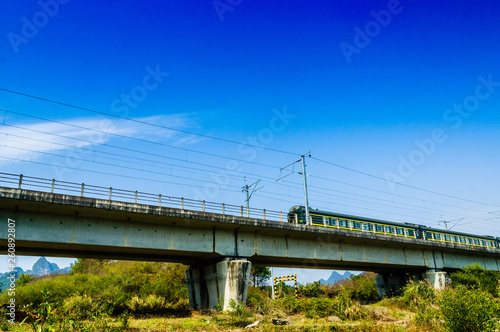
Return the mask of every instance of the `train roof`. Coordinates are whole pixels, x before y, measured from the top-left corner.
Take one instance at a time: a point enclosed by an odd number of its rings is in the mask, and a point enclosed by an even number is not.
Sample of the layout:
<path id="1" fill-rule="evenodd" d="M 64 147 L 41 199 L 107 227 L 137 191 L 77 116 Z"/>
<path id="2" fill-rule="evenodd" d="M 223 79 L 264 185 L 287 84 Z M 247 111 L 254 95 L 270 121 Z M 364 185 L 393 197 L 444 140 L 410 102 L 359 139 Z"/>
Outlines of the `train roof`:
<path id="1" fill-rule="evenodd" d="M 310 208 L 310 213 L 320 214 L 324 215 L 328 215 L 337 218 L 348 219 L 378 223 L 387 224 L 395 226 L 412 227 L 416 228 L 421 227 L 423 230 L 435 232 L 444 233 L 461 236 L 473 237 L 486 239 L 495 240 L 495 236 L 483 235 L 479 235 L 467 233 L 453 231 L 442 229 L 434 228 L 423 225 L 411 223 L 403 222 L 398 222 L 390 221 L 379 219 L 353 215 L 333 212 L 315 209 Z M 289 212 L 292 212 L 298 209 L 304 209 L 304 206 L 297 205 L 290 208 Z"/>

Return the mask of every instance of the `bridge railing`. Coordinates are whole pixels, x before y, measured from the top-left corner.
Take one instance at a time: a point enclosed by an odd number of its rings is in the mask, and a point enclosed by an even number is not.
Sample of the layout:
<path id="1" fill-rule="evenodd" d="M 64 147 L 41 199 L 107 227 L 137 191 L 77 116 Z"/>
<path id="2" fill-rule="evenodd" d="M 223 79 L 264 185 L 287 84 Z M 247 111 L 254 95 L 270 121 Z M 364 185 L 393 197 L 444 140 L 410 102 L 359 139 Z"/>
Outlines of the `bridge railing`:
<path id="1" fill-rule="evenodd" d="M 83 197 L 108 200 L 111 204 L 114 202 L 121 202 L 150 205 L 162 207 L 177 208 L 177 209 L 220 214 L 233 216 L 246 217 L 274 221 L 287 221 L 286 214 L 280 211 L 252 208 L 247 208 L 243 206 L 189 199 L 181 197 L 168 196 L 159 194 L 154 194 L 136 191 L 99 186 L 55 180 L 0 172 L 0 186 L 16 189 L 31 190 L 56 194 L 60 194 Z"/>

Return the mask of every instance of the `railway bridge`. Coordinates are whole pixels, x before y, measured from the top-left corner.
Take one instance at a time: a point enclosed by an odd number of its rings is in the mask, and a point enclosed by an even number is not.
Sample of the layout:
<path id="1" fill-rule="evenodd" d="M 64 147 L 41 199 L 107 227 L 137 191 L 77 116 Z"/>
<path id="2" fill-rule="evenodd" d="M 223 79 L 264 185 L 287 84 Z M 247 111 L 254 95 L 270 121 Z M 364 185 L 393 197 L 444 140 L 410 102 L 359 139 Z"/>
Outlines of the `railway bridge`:
<path id="1" fill-rule="evenodd" d="M 426 278 L 437 288 L 444 287 L 446 273 L 476 262 L 486 269 L 500 271 L 500 253 L 494 249 L 439 242 L 307 225 L 287 223 L 286 213 L 254 209 L 247 210 L 242 207 L 103 187 L 0 173 L 0 246 L 7 252 L 7 222 L 10 218 L 15 224 L 15 254 L 89 258 L 177 262 L 189 265 L 186 275 L 190 304 L 196 308 L 216 306 L 220 297 L 224 297 L 224 308 L 228 308 L 229 300 L 246 301 L 251 265 L 283 267 L 336 269 L 372 271 L 379 273 L 376 282 L 379 293 L 383 295 L 402 286 L 408 278 Z"/>

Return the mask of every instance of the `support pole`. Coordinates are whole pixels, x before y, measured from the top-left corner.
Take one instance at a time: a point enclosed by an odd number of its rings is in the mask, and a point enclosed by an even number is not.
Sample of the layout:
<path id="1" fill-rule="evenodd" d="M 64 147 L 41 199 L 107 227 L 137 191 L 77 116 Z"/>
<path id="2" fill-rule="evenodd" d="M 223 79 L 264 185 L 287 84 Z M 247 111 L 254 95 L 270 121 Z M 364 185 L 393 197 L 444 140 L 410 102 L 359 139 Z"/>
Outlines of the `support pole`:
<path id="1" fill-rule="evenodd" d="M 305 155 L 301 155 L 302 166 L 303 184 L 304 188 L 305 208 L 305 216 L 306 220 L 305 221 L 307 225 L 311 224 L 309 213 L 308 193 L 307 188 L 307 176 L 306 172 Z"/>
<path id="2" fill-rule="evenodd" d="M 275 297 L 275 283 L 274 276 L 273 267 L 271 267 L 271 272 L 272 288 L 272 298 L 274 301 Z"/>

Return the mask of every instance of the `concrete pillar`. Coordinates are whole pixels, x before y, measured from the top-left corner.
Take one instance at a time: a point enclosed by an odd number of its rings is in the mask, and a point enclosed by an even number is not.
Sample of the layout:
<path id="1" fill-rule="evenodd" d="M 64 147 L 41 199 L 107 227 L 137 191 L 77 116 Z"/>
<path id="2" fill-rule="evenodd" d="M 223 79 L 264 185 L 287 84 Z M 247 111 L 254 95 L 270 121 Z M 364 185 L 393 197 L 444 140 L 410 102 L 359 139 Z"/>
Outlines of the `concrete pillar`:
<path id="1" fill-rule="evenodd" d="M 429 281 L 431 285 L 437 292 L 443 291 L 446 285 L 446 281 L 447 273 L 443 271 L 435 270 L 429 270 L 422 274 L 422 278 L 425 279 L 429 280 Z"/>
<path id="2" fill-rule="evenodd" d="M 218 305 L 219 297 L 218 277 L 216 264 L 211 264 L 207 265 L 203 268 L 204 274 L 204 279 L 206 283 L 206 287 L 208 295 L 207 308 L 213 308 Z"/>
<path id="3" fill-rule="evenodd" d="M 215 264 L 208 264 L 203 266 L 191 267 L 186 271 L 186 280 L 190 305 L 193 309 L 210 308 L 215 308 L 219 303 L 219 299 L 222 299 L 222 310 L 228 310 L 231 299 L 238 303 L 246 303 L 248 291 L 248 285 L 250 280 L 251 262 L 239 259 L 234 260 L 230 259 L 226 259 Z"/>
<path id="4" fill-rule="evenodd" d="M 199 309 L 203 307 L 202 300 L 202 293 L 203 295 L 202 288 L 203 284 L 201 281 L 202 275 L 200 275 L 200 269 L 195 267 L 195 268 L 191 267 L 185 271 L 185 275 L 189 301 L 191 308 L 195 309 Z"/>
<path id="5" fill-rule="evenodd" d="M 222 309 L 224 311 L 229 309 L 230 300 L 233 300 L 237 303 L 246 303 L 248 291 L 248 286 L 250 281 L 251 263 L 246 260 L 230 260 L 217 263 L 217 267 L 219 291 L 219 296 L 222 296 L 224 300 Z"/>
<path id="6" fill-rule="evenodd" d="M 374 279 L 374 280 L 376 287 L 378 293 L 381 298 L 388 296 L 389 292 L 388 293 L 387 287 L 382 274 L 378 274 Z"/>

